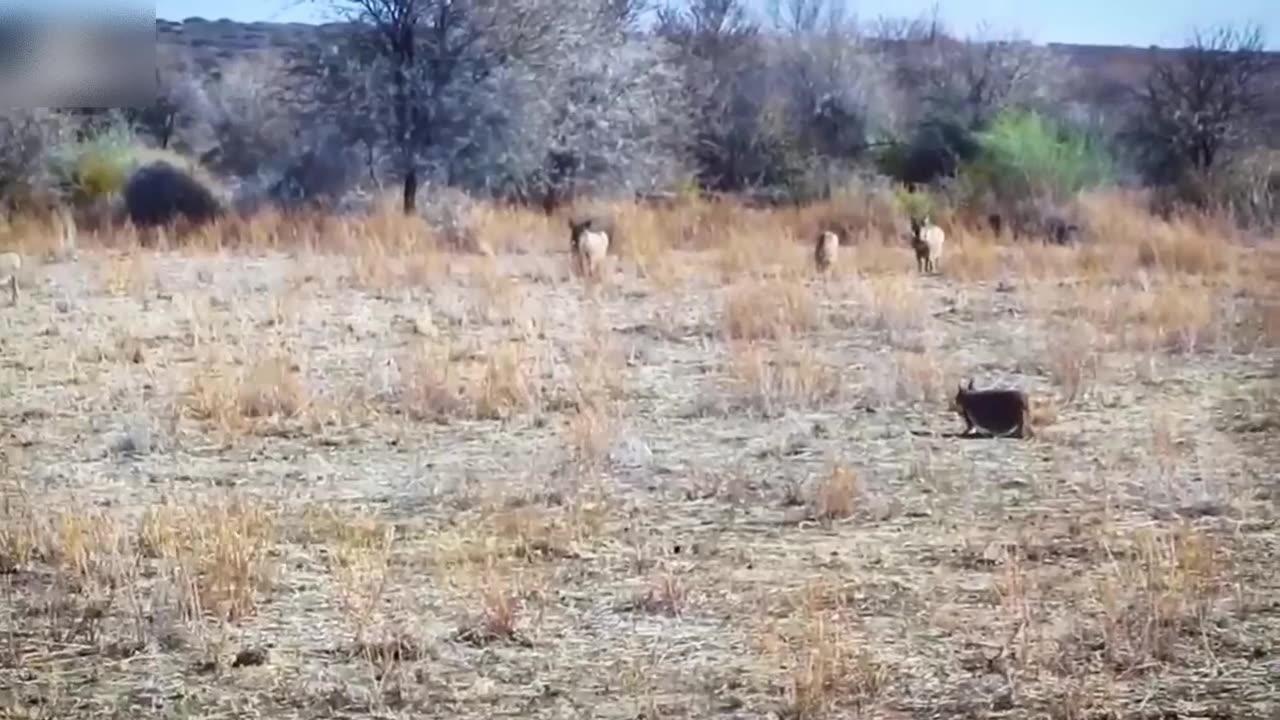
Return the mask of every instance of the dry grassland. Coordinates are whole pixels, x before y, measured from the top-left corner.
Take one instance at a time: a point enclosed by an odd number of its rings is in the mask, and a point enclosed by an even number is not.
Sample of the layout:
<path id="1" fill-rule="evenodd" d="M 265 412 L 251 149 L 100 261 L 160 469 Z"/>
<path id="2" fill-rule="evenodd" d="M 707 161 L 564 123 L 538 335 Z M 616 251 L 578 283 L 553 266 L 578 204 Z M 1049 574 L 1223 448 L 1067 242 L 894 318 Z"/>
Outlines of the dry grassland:
<path id="1" fill-rule="evenodd" d="M 831 207 L 766 212 L 721 205 L 615 209 L 618 251 L 600 285 L 571 276 L 564 219 L 479 208 L 466 229 L 473 252 L 451 251 L 423 225 L 387 212 L 369 219 L 266 217 L 208 228 L 180 250 L 140 250 L 136 234 L 81 235 L 79 252 L 45 254 L 57 231 L 31 223 L 4 227 L 0 241 L 27 254 L 20 305 L 0 307 L 0 718 L 590 717 L 595 718 L 1274 718 L 1280 715 L 1280 537 L 1277 533 L 1280 446 L 1280 254 L 1275 243 L 1251 244 L 1209 219 L 1156 223 L 1113 195 L 1088 202 L 1093 239 L 1076 249 L 1000 242 L 943 217 L 948 255 L 940 276 L 919 277 L 907 240 L 867 224 L 824 280 L 811 272 L 811 237 Z M 954 438 L 964 424 L 946 405 L 960 380 L 1029 390 L 1039 433 L 1029 441 Z"/>

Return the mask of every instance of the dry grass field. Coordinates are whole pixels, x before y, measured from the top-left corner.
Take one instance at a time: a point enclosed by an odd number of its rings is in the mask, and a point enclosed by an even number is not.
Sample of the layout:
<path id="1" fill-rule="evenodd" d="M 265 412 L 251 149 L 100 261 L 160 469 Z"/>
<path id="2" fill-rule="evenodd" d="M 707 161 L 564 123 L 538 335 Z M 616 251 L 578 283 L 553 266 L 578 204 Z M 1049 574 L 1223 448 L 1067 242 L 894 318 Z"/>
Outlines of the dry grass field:
<path id="1" fill-rule="evenodd" d="M 1280 715 L 1280 440 L 1280 247 L 1246 240 L 1213 220 L 1153 221 L 1116 195 L 1088 198 L 1091 238 L 1071 249 L 995 239 L 942 216 L 948 239 L 940 274 L 920 277 L 907 242 L 876 223 L 851 238 L 828 278 L 814 276 L 810 241 L 828 207 L 758 212 L 725 204 L 613 208 L 618 248 L 599 284 L 571 275 L 566 220 L 481 206 L 468 219 L 469 252 L 450 250 L 422 224 L 388 212 L 367 219 L 263 217 L 209 227 L 180 249 L 141 249 L 136 234 L 80 235 L 77 252 L 47 252 L 59 231 L 34 222 L 1 229 L 0 243 L 25 253 L 19 306 L 0 305 L 0 717 L 15 718 L 567 718 L 1274 718 Z M 1031 393 L 1038 433 L 1030 440 L 963 438 L 948 399 L 966 378 Z"/>

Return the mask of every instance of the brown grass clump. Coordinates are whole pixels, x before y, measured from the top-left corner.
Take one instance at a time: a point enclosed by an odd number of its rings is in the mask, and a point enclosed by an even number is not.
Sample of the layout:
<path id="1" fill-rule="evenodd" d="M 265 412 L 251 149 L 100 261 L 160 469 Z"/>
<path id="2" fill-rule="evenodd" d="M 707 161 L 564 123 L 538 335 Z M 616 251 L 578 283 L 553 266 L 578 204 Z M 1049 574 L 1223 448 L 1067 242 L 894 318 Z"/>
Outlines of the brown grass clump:
<path id="1" fill-rule="evenodd" d="M 268 356 L 254 363 L 242 379 L 238 395 L 237 406 L 240 413 L 247 418 L 290 417 L 295 416 L 303 410 L 307 401 L 306 391 L 299 376 L 299 367 L 289 356 L 276 354 Z"/>
<path id="2" fill-rule="evenodd" d="M 484 419 L 506 419 L 515 414 L 531 410 L 541 401 L 542 392 L 533 373 L 525 369 L 525 364 L 530 360 L 522 343 L 509 342 L 501 346 L 487 357 L 483 374 L 473 393 L 474 406 L 477 417 Z"/>
<path id="3" fill-rule="evenodd" d="M 412 419 L 422 421 L 442 421 L 465 412 L 466 402 L 459 390 L 461 382 L 455 375 L 455 365 L 448 347 L 422 343 L 399 365 L 400 377 L 399 397 L 401 409 Z"/>
<path id="4" fill-rule="evenodd" d="M 916 278 L 906 275 L 891 275 L 868 278 L 857 289 L 859 309 L 864 323 L 872 329 L 884 333 L 890 344 L 896 347 L 912 346 L 918 344 L 922 332 L 928 328 L 930 317 L 929 303 Z"/>
<path id="5" fill-rule="evenodd" d="M 1202 630 L 1225 593 L 1223 560 L 1213 541 L 1202 533 L 1184 525 L 1170 532 L 1147 529 L 1138 529 L 1124 546 L 1114 547 L 1109 543 L 1104 548 L 1111 558 L 1110 570 L 1097 581 L 1095 597 L 1102 614 L 1100 627 L 1102 648 L 1110 662 L 1120 671 L 1139 671 L 1150 668 L 1152 663 L 1172 662 L 1202 645 Z"/>
<path id="6" fill-rule="evenodd" d="M 742 343 L 733 345 L 729 368 L 736 408 L 752 409 L 767 417 L 777 417 L 789 409 L 815 408 L 838 399 L 842 392 L 842 380 L 840 372 L 811 348 L 787 343 L 773 349 L 754 343 Z"/>
<path id="7" fill-rule="evenodd" d="M 182 408 L 194 418 L 207 422 L 228 435 L 271 428 L 302 415 L 309 405 L 309 397 L 297 365 L 288 354 L 276 353 L 264 357 L 242 371 L 223 361 L 213 361 L 200 370 L 190 383 Z"/>
<path id="8" fill-rule="evenodd" d="M 817 304 L 808 290 L 799 283 L 780 280 L 766 281 L 747 281 L 733 286 L 729 289 L 722 316 L 726 335 L 733 339 L 776 339 L 795 336 L 817 328 L 820 320 Z"/>
<path id="9" fill-rule="evenodd" d="M 837 462 L 831 465 L 828 472 L 815 482 L 809 504 L 812 517 L 822 523 L 827 523 L 852 517 L 859 509 L 863 492 L 861 480 L 851 468 Z"/>
<path id="10" fill-rule="evenodd" d="M 880 363 L 881 372 L 872 376 L 873 393 L 881 402 L 904 401 L 927 402 L 939 402 L 946 398 L 950 389 L 948 385 L 948 373 L 937 354 L 931 351 L 895 351 Z"/>
<path id="11" fill-rule="evenodd" d="M 196 502 L 186 508 L 168 504 L 147 507 L 133 533 L 118 516 L 101 511 L 78 508 L 56 511 L 42 517 L 28 510 L 21 525 L 10 525 L 5 543 L 7 562 L 15 566 L 38 558 L 54 570 L 72 593 L 100 592 L 105 613 L 114 601 L 118 589 L 133 596 L 144 591 L 135 575 L 139 563 L 155 561 L 160 575 L 172 584 L 173 596 L 167 596 L 188 619 L 210 616 L 236 622 L 255 613 L 260 595 L 270 588 L 272 569 L 271 553 L 275 540 L 275 515 L 268 505 L 260 501 L 234 496 L 219 500 Z"/>
<path id="12" fill-rule="evenodd" d="M 170 536 L 177 540 L 170 544 L 161 543 L 157 549 L 161 557 L 174 562 L 180 590 L 191 590 L 180 595 L 190 616 L 197 617 L 205 613 L 232 620 L 248 616 L 257 609 L 259 594 L 269 589 L 272 581 L 272 564 L 271 553 L 275 540 L 276 517 L 273 511 L 258 499 L 233 497 L 198 508 L 199 514 L 179 512 L 169 516 L 182 522 L 181 529 L 165 529 L 164 514 L 150 521 L 144 519 L 143 530 L 149 541 Z"/>
<path id="13" fill-rule="evenodd" d="M 635 607 L 649 613 L 660 614 L 672 617 L 682 617 L 689 601 L 688 587 L 677 575 L 668 569 L 655 574 L 644 591 L 633 603 Z"/>
<path id="14" fill-rule="evenodd" d="M 1064 403 L 1071 404 L 1086 398 L 1097 378 L 1100 368 L 1099 341 L 1091 324 L 1077 321 L 1062 328 L 1048 331 L 1049 343 L 1039 356 L 1047 365 L 1050 377 L 1059 388 Z"/>
<path id="15" fill-rule="evenodd" d="M 570 458 L 581 471 L 598 470 L 603 464 L 614 441 L 618 434 L 619 422 L 617 417 L 604 409 L 591 406 L 583 406 L 570 416 L 564 433 L 566 446 L 569 451 Z"/>
<path id="16" fill-rule="evenodd" d="M 866 711 L 880 698 L 891 682 L 890 667 L 867 648 L 858 646 L 851 633 L 846 630 L 850 625 L 841 598 L 828 598 L 825 592 L 814 593 L 811 583 L 805 587 L 806 596 L 799 607 L 788 614 L 793 619 L 764 639 L 768 645 L 777 648 L 768 653 L 771 661 L 779 666 L 782 673 L 782 704 L 778 711 L 780 717 L 798 720 L 810 720 Z"/>

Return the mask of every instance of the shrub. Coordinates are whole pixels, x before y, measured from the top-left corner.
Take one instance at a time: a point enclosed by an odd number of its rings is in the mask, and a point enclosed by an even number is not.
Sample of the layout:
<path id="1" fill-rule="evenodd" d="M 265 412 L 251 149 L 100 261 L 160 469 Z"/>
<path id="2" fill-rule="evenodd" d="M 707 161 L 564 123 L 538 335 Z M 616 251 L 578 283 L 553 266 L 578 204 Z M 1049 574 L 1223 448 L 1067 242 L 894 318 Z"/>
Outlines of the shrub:
<path id="1" fill-rule="evenodd" d="M 269 195 L 278 204 L 285 207 L 295 207 L 303 205 L 315 205 L 334 206 L 345 196 L 355 183 L 359 169 L 359 160 L 351 150 L 323 150 L 312 148 L 299 153 L 285 167 L 278 180 L 270 186 Z"/>
<path id="2" fill-rule="evenodd" d="M 50 174 L 45 159 L 50 150 L 71 137 L 73 130 L 72 123 L 64 116 L 48 110 L 12 110 L 0 112 L 0 203 L 11 209 L 24 209 L 29 204 L 54 190 L 55 179 Z"/>
<path id="3" fill-rule="evenodd" d="M 1005 206 L 1040 200 L 1061 202 L 1085 188 L 1102 184 L 1112 177 L 1114 169 L 1111 158 L 1099 144 L 1083 134 L 1070 131 L 1032 111 L 1006 111 L 996 118 L 989 129 L 978 134 L 979 152 L 973 160 L 961 167 L 961 181 L 971 196 L 988 194 L 998 203 Z"/>
<path id="4" fill-rule="evenodd" d="M 136 226 L 145 227 L 168 224 L 180 218 L 197 225 L 212 220 L 221 213 L 221 205 L 211 188 L 205 185 L 190 172 L 179 168 L 162 159 L 140 167 L 131 175 L 124 189 L 124 199 L 129 218 Z"/>
<path id="5" fill-rule="evenodd" d="M 65 198 L 77 206 L 85 206 L 114 196 L 122 190 L 132 161 L 131 154 L 132 138 L 126 130 L 114 128 L 85 139 L 59 145 L 50 155 L 50 167 Z"/>
<path id="6" fill-rule="evenodd" d="M 928 193 L 910 191 L 903 188 L 897 188 L 894 193 L 901 209 L 909 218 L 920 219 L 935 212 L 933 199 Z"/>
<path id="7" fill-rule="evenodd" d="M 934 119 L 923 122 L 907 142 L 890 145 L 879 154 L 878 163 L 881 172 L 900 181 L 910 184 L 928 184 L 944 178 L 952 177 L 964 163 L 974 158 L 980 149 L 974 135 L 965 127 L 955 122 Z"/>

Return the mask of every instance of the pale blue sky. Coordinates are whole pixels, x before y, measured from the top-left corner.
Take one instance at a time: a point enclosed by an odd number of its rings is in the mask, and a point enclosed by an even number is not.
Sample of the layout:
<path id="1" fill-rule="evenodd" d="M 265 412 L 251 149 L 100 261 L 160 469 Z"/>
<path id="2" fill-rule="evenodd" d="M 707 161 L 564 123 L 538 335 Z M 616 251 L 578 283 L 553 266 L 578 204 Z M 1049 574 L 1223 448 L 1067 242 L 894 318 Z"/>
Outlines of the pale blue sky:
<path id="1" fill-rule="evenodd" d="M 982 21 L 1001 31 L 1015 30 L 1036 42 L 1069 42 L 1136 45 L 1180 45 L 1192 27 L 1199 25 L 1250 21 L 1262 23 L 1267 34 L 1269 47 L 1276 49 L 1280 42 L 1280 0 L 937 0 L 943 19 L 960 31 L 970 31 Z M 211 20 L 226 18 L 239 21 L 316 22 L 332 18 L 326 9 L 333 6 L 324 0 L 318 3 L 307 0 L 156 0 L 157 17 L 174 21 L 196 16 Z M 851 0 L 848 5 L 861 17 L 916 15 L 928 11 L 936 0 Z M 10 2 L 21 3 L 25 0 L 0 0 L 0 5 Z"/>

